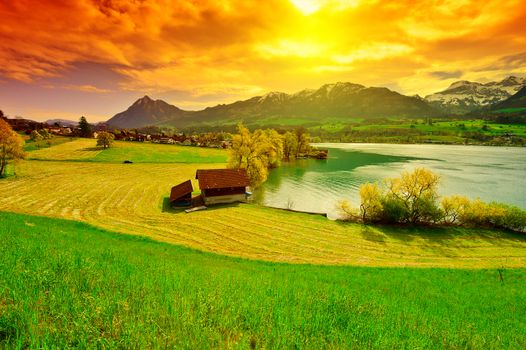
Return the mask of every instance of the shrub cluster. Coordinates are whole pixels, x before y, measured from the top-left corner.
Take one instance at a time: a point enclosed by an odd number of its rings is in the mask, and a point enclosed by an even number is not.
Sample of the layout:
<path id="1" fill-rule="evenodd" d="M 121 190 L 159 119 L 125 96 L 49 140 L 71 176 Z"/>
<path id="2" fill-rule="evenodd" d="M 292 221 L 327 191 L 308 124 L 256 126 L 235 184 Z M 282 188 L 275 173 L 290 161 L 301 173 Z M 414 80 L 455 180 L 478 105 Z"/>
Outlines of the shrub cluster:
<path id="1" fill-rule="evenodd" d="M 520 231 L 526 231 L 526 212 L 516 207 L 498 203 L 485 203 L 479 199 L 473 200 L 457 195 L 440 198 L 437 193 L 440 177 L 425 168 L 418 168 L 411 172 L 403 172 L 400 177 L 386 179 L 382 186 L 375 183 L 366 183 L 360 187 L 360 208 L 353 208 L 348 201 L 340 201 L 339 208 L 343 213 L 345 219 L 370 223 L 434 224 L 457 225 L 476 227 L 489 227 L 502 228 Z"/>

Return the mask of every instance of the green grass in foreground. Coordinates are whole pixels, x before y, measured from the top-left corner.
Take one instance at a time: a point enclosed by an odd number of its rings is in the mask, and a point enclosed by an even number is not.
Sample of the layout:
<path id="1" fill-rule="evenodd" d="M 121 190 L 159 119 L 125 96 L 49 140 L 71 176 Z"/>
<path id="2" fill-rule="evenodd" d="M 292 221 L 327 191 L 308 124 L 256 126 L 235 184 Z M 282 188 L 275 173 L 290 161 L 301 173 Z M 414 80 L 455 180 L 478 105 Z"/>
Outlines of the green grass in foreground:
<path id="1" fill-rule="evenodd" d="M 303 266 L 249 261 L 199 252 L 142 238 L 103 231 L 83 223 L 0 212 L 0 345 L 8 348 L 93 347 L 150 348 L 177 346 L 183 348 L 388 348 L 526 348 L 526 270 L 503 270 L 504 283 L 500 281 L 498 270 L 422 269 Z"/>

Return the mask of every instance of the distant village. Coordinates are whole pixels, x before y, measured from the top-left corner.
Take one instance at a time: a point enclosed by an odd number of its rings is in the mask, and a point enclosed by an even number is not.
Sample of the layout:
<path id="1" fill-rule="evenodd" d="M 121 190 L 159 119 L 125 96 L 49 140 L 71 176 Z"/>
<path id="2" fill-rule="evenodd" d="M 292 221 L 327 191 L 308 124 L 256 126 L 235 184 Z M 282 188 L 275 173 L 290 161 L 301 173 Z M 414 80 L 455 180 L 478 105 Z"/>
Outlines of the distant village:
<path id="1" fill-rule="evenodd" d="M 174 144 L 186 146 L 193 146 L 213 148 L 229 148 L 231 144 L 232 135 L 228 133 L 222 132 L 204 133 L 188 135 L 184 133 L 163 130 L 158 127 L 147 127 L 129 130 L 130 129 L 119 129 L 111 127 L 106 123 L 99 123 L 92 126 L 92 137 L 97 138 L 98 133 L 105 131 L 114 134 L 116 140 L 142 142 L 149 142 L 163 144 Z M 45 130 L 54 135 L 70 137 L 81 136 L 80 127 L 69 124 L 62 124 L 58 122 L 51 124 L 31 120 L 22 118 L 11 118 L 3 117 L 15 131 L 24 133 L 29 136 L 33 130 Z"/>

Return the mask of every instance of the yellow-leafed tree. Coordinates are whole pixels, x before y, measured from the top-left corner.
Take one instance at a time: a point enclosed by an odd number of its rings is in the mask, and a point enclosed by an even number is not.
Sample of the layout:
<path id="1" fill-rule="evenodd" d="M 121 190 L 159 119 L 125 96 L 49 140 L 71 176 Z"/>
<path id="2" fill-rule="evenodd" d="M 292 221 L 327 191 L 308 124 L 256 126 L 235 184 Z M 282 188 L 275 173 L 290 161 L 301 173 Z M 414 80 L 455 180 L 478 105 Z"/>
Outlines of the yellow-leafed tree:
<path id="1" fill-rule="evenodd" d="M 392 218 L 398 221 L 414 223 L 422 222 L 432 222 L 440 218 L 440 211 L 436 203 L 438 196 L 437 191 L 440 177 L 429 170 L 424 168 L 417 168 L 410 172 L 404 171 L 400 177 L 386 180 L 388 190 L 384 206 L 390 211 L 397 214 Z"/>
<path id="2" fill-rule="evenodd" d="M 14 132 L 11 127 L 4 119 L 0 118 L 0 177 L 4 177 L 6 173 L 6 169 L 9 161 L 20 159 L 24 158 L 24 153 L 23 148 L 24 142 L 20 135 Z"/>
<path id="3" fill-rule="evenodd" d="M 114 139 L 114 135 L 112 133 L 106 132 L 99 132 L 97 136 L 97 146 L 101 146 L 105 149 L 110 147 L 113 143 Z"/>
<path id="4" fill-rule="evenodd" d="M 361 186 L 359 192 L 361 201 L 360 208 L 360 212 L 361 218 L 363 222 L 371 222 L 381 220 L 382 216 L 382 211 L 383 207 L 382 202 L 382 194 L 380 189 L 378 185 L 373 183 L 366 183 Z"/>
<path id="5" fill-rule="evenodd" d="M 229 167 L 234 169 L 241 168 L 247 169 L 246 170 L 252 186 L 256 187 L 266 181 L 269 168 L 279 165 L 283 154 L 281 138 L 277 132 L 258 130 L 252 133 L 244 126 L 241 123 L 238 127 L 238 133 L 233 136 L 232 145 L 229 157 Z"/>

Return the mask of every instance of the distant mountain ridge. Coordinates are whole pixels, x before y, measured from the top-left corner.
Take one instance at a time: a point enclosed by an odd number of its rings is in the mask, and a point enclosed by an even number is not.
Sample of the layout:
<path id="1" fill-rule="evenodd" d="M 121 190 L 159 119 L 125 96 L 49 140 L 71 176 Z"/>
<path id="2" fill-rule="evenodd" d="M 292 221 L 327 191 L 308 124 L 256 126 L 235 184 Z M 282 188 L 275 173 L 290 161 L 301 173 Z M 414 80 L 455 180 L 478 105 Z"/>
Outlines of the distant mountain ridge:
<path id="1" fill-rule="evenodd" d="M 135 128 L 150 125 L 157 125 L 170 122 L 187 113 L 177 107 L 160 100 L 153 100 L 148 96 L 144 96 L 132 104 L 127 110 L 117 114 L 107 121 L 108 124 L 119 127 L 131 128 Z"/>
<path id="2" fill-rule="evenodd" d="M 467 81 L 458 81 L 453 83 L 445 90 L 426 96 L 425 100 L 435 107 L 450 113 L 462 114 L 503 101 L 514 94 L 526 85 L 526 78 L 510 76 L 499 82 L 480 83 Z"/>
<path id="3" fill-rule="evenodd" d="M 78 125 L 78 121 L 76 121 L 65 119 L 50 119 L 43 122 L 49 125 L 53 125 L 56 123 L 62 126 L 76 126 Z"/>
<path id="4" fill-rule="evenodd" d="M 494 105 L 491 109 L 494 111 L 509 109 L 526 109 L 526 86 L 524 86 L 516 93 L 507 99 Z"/>
<path id="5" fill-rule="evenodd" d="M 131 128 L 149 125 L 169 125 L 180 127 L 191 125 L 200 125 L 208 123 L 244 121 L 254 123 L 260 120 L 291 118 L 300 118 L 316 120 L 331 118 L 344 120 L 350 118 L 426 117 L 438 116 L 442 113 L 431 106 L 424 100 L 420 98 L 406 96 L 382 87 L 367 87 L 357 84 L 340 82 L 333 84 L 326 84 L 317 89 L 306 89 L 293 94 L 288 94 L 281 92 L 274 92 L 229 104 L 222 104 L 199 111 L 184 111 L 161 100 L 153 100 L 147 96 L 136 101 L 131 107 L 109 119 L 107 123 L 113 126 L 124 128 Z"/>

